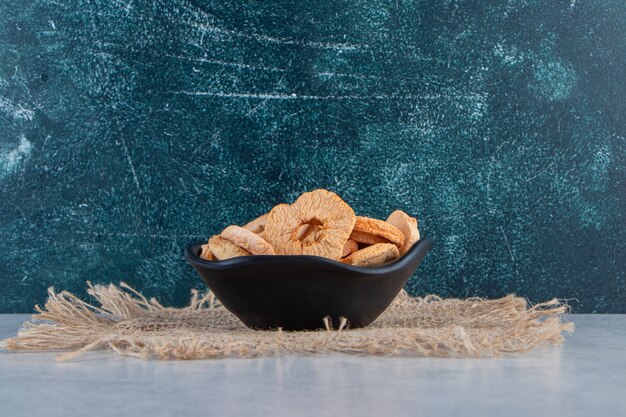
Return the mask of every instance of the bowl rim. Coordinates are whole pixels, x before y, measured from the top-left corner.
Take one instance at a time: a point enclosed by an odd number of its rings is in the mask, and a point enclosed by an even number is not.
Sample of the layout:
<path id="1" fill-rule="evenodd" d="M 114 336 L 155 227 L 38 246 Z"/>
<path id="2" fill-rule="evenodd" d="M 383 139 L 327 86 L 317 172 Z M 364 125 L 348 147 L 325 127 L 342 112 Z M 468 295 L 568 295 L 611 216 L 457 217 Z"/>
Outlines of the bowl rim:
<path id="1" fill-rule="evenodd" d="M 414 244 L 406 253 L 397 259 L 379 266 L 365 267 L 349 265 L 332 259 L 313 255 L 254 255 L 235 257 L 220 261 L 211 261 L 200 258 L 193 249 L 198 248 L 207 242 L 198 242 L 187 246 L 184 251 L 186 259 L 191 262 L 216 270 L 223 270 L 244 264 L 257 263 L 292 262 L 305 260 L 334 267 L 338 267 L 345 270 L 370 275 L 377 275 L 387 273 L 401 268 L 408 263 L 422 251 L 427 252 L 433 247 L 433 239 L 426 237 L 422 237 L 419 241 Z"/>

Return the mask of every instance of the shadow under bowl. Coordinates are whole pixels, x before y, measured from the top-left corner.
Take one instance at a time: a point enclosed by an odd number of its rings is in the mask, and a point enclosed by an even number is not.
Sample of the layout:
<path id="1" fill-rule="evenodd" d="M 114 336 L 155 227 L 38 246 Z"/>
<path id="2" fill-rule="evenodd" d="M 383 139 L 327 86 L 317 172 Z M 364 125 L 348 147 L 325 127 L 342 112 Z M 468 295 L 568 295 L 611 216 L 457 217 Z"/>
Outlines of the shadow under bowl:
<path id="1" fill-rule="evenodd" d="M 357 328 L 369 325 L 388 307 L 419 266 L 427 252 L 433 247 L 433 241 L 429 238 L 422 238 L 404 256 L 390 263 L 373 267 L 356 267 L 322 257 L 302 255 L 258 255 L 233 258 L 222 261 L 209 261 L 199 258 L 202 243 L 188 246 L 185 251 L 185 257 L 222 304 L 248 327 L 254 329 L 311 330 L 324 328 L 323 318 L 330 317 L 332 324 L 337 326 L 341 317 L 347 318 L 350 328 Z"/>

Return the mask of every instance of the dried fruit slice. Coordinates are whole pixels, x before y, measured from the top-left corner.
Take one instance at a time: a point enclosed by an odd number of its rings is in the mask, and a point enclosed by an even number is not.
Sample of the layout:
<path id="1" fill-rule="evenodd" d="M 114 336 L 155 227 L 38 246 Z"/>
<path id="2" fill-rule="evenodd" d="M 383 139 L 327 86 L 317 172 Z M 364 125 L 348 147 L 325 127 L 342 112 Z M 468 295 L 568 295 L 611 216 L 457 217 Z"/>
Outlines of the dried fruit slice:
<path id="1" fill-rule="evenodd" d="M 391 243 L 389 240 L 373 234 L 364 232 L 356 231 L 353 230 L 350 236 L 350 239 L 362 244 L 371 245 L 379 243 Z"/>
<path id="2" fill-rule="evenodd" d="M 345 257 L 358 250 L 358 244 L 355 240 L 349 239 L 348 239 L 345 244 L 342 251 L 342 258 Z"/>
<path id="3" fill-rule="evenodd" d="M 355 239 L 354 232 L 361 232 L 383 238 L 399 247 L 403 246 L 404 236 L 400 230 L 385 221 L 361 216 L 357 216 L 352 235 L 350 238 L 359 242 L 359 238 L 363 238 L 364 235 L 357 234 Z M 361 242 L 365 244 L 369 242 Z M 381 241 L 376 243 L 382 243 Z"/>
<path id="4" fill-rule="evenodd" d="M 243 227 L 232 225 L 222 231 L 221 237 L 231 242 L 247 251 L 253 255 L 273 255 L 275 252 L 271 245 L 258 235 L 251 231 Z"/>
<path id="5" fill-rule="evenodd" d="M 396 245 L 389 243 L 380 243 L 358 250 L 340 261 L 344 263 L 356 266 L 376 266 L 390 261 L 397 258 L 400 254 Z"/>
<path id="6" fill-rule="evenodd" d="M 251 221 L 245 225 L 243 227 L 257 234 L 263 234 L 267 221 L 267 220 L 269 213 L 267 213 Z"/>
<path id="7" fill-rule="evenodd" d="M 242 248 L 227 240 L 218 235 L 216 235 L 209 239 L 208 244 L 211 251 L 215 257 L 219 260 L 223 260 L 231 258 L 250 255 L 251 254 Z"/>
<path id="8" fill-rule="evenodd" d="M 217 260 L 211 251 L 208 243 L 206 244 L 201 246 L 202 251 L 199 257 L 206 260 L 213 261 Z"/>
<path id="9" fill-rule="evenodd" d="M 412 217 L 400 210 L 393 211 L 386 221 L 400 230 L 403 234 L 405 239 L 403 244 L 400 248 L 400 255 L 404 255 L 416 242 L 420 240 L 420 234 L 418 228 L 418 223 L 417 219 Z"/>
<path id="10" fill-rule="evenodd" d="M 277 254 L 310 255 L 321 256 L 339 260 L 344 246 L 355 223 L 355 216 L 353 210 L 336 194 L 327 190 L 319 189 L 314 191 L 302 194 L 292 205 L 282 204 L 273 208 L 269 215 L 265 231 L 266 240 L 272 245 Z"/>

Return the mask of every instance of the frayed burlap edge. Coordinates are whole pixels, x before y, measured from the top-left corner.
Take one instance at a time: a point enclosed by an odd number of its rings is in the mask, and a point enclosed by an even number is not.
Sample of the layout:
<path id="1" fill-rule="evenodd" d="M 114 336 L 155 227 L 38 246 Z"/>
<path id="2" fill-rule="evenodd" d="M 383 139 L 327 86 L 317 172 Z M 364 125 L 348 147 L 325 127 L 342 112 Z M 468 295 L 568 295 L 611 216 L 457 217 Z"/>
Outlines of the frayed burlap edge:
<path id="1" fill-rule="evenodd" d="M 545 343 L 561 344 L 564 331 L 573 332 L 573 324 L 562 319 L 569 307 L 555 299 L 529 307 L 525 299 L 511 295 L 497 300 L 469 299 L 442 299 L 435 296 L 410 298 L 404 290 L 382 316 L 365 329 L 348 329 L 349 323 L 342 319 L 335 330 L 328 318 L 324 319 L 326 330 L 308 332 L 254 331 L 246 328 L 209 293 L 201 297 L 195 290 L 189 305 L 180 309 L 164 307 L 154 299 L 149 300 L 123 282 L 118 286 L 111 284 L 107 286 L 88 283 L 88 293 L 98 301 L 100 308 L 86 302 L 66 291 L 58 292 L 51 288 L 44 309 L 36 305 L 32 321 L 25 323 L 16 337 L 2 341 L 0 347 L 14 351 L 67 351 L 57 356 L 58 360 L 68 360 L 90 350 L 108 349 L 123 355 L 162 359 L 200 359 L 230 357 L 252 357 L 289 353 L 314 353 L 337 352 L 352 354 L 384 356 L 465 357 L 493 356 L 505 353 L 525 352 Z"/>

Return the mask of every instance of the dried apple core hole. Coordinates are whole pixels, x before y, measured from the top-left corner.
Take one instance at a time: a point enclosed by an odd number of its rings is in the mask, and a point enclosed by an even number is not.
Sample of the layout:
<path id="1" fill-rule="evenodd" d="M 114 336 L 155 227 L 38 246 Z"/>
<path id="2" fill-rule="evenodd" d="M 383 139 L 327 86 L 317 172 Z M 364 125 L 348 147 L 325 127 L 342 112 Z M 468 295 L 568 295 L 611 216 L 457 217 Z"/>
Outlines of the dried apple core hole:
<path id="1" fill-rule="evenodd" d="M 313 218 L 302 224 L 298 227 L 297 233 L 297 237 L 299 241 L 306 245 L 313 244 L 319 242 L 323 238 L 324 234 L 324 224 L 319 219 Z"/>

